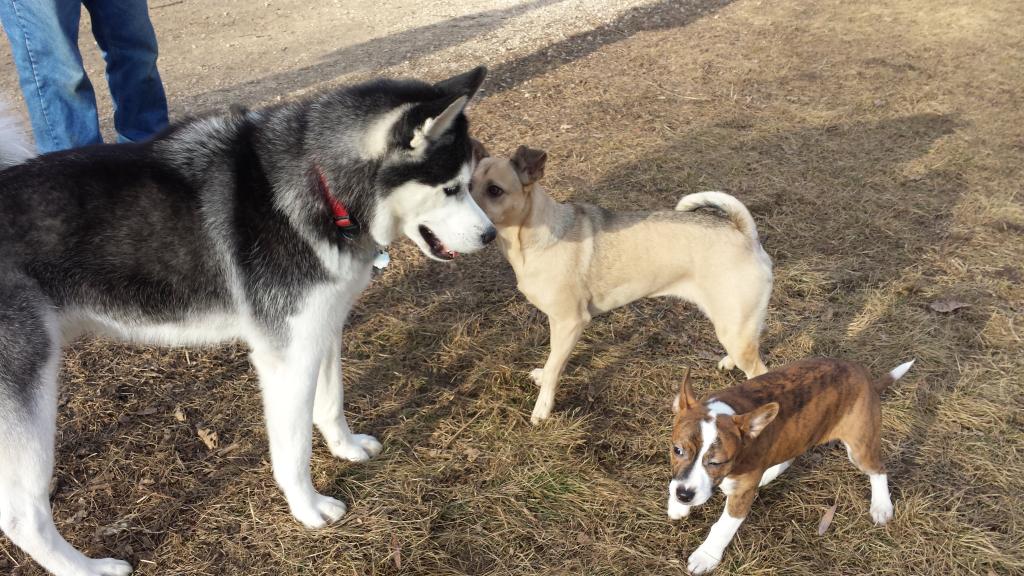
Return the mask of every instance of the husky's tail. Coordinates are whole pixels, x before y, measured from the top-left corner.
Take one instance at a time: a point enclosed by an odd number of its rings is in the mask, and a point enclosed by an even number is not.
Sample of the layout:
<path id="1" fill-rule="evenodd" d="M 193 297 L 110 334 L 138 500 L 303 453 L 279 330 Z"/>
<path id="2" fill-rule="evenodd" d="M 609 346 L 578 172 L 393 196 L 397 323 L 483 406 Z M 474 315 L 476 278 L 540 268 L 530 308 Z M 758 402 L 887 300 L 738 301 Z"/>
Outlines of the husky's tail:
<path id="1" fill-rule="evenodd" d="M 0 101 L 0 170 L 19 164 L 31 158 L 35 155 L 32 151 L 31 144 L 21 122 L 4 102 Z"/>
<path id="2" fill-rule="evenodd" d="M 912 366 L 916 360 L 916 359 L 904 363 L 891 370 L 890 372 L 873 382 L 873 388 L 877 393 L 881 393 L 893 383 L 901 378 Z"/>
<path id="3" fill-rule="evenodd" d="M 687 195 L 681 198 L 675 207 L 676 211 L 692 211 L 704 207 L 712 207 L 722 211 L 727 214 L 734 226 L 747 236 L 756 245 L 760 244 L 756 224 L 747 208 L 736 198 L 726 193 L 714 191 L 707 191 Z"/>

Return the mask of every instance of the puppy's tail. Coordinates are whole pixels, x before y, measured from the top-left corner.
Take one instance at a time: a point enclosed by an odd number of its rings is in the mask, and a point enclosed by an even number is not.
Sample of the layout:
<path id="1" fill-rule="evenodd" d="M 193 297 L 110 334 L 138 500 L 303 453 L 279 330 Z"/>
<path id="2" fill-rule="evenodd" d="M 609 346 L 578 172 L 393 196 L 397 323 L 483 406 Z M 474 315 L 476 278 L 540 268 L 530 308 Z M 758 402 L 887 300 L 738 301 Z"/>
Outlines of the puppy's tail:
<path id="1" fill-rule="evenodd" d="M 874 390 L 880 394 L 893 383 L 898 380 L 907 373 L 915 362 L 915 358 L 892 369 L 889 373 L 874 381 L 873 386 Z"/>
<path id="2" fill-rule="evenodd" d="M 19 164 L 31 158 L 35 155 L 32 151 L 30 141 L 20 121 L 5 102 L 0 101 L 0 170 Z"/>
<path id="3" fill-rule="evenodd" d="M 715 208 L 727 214 L 735 227 L 748 236 L 754 245 L 759 245 L 759 239 L 756 224 L 747 208 L 736 198 L 726 193 L 714 191 L 707 191 L 687 195 L 681 198 L 675 207 L 676 211 L 691 211 L 706 207 Z"/>

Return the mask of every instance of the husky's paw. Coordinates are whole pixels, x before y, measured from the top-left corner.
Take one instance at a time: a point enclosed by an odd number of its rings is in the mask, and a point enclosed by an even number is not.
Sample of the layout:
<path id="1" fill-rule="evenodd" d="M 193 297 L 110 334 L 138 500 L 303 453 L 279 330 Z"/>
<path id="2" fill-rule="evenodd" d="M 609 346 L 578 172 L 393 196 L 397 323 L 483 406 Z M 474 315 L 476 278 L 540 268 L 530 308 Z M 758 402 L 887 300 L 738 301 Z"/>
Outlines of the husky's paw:
<path id="1" fill-rule="evenodd" d="M 292 516 L 307 528 L 312 529 L 322 528 L 341 519 L 347 510 L 346 505 L 337 499 L 314 493 L 312 500 L 301 505 L 290 505 Z"/>
<path id="2" fill-rule="evenodd" d="M 893 507 L 891 503 L 886 502 L 886 503 L 875 504 L 873 503 L 870 508 L 870 513 L 873 520 L 876 525 L 884 525 L 891 521 L 894 515 Z"/>
<path id="3" fill-rule="evenodd" d="M 330 445 L 330 450 L 335 457 L 355 462 L 364 462 L 369 460 L 380 453 L 382 449 L 382 444 L 373 436 L 361 434 L 351 434 L 349 442 L 338 442 Z"/>
<path id="4" fill-rule="evenodd" d="M 720 558 L 716 558 L 709 552 L 704 550 L 702 545 L 689 556 L 687 568 L 690 574 L 696 575 L 708 573 L 715 569 L 720 562 Z"/>
<path id="5" fill-rule="evenodd" d="M 87 564 L 81 573 L 86 576 L 126 576 L 132 573 L 133 569 L 131 565 L 127 562 L 111 558 L 104 558 L 102 559 L 88 559 Z"/>
<path id="6" fill-rule="evenodd" d="M 734 369 L 736 365 L 733 359 L 729 355 L 725 355 L 719 362 L 717 366 L 718 370 L 730 371 Z"/>
<path id="7" fill-rule="evenodd" d="M 543 374 L 543 368 L 534 368 L 529 374 L 530 377 L 537 386 L 541 385 Z"/>

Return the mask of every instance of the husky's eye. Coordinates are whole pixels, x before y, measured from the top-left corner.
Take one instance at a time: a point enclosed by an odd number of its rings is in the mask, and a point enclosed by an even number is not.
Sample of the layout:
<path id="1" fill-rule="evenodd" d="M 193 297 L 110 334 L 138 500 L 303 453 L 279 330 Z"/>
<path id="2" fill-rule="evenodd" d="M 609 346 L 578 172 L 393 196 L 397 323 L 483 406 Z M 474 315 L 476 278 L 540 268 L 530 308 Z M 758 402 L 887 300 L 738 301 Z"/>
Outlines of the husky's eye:
<path id="1" fill-rule="evenodd" d="M 685 451 L 682 447 L 678 446 L 674 446 L 673 449 L 673 453 L 678 457 L 682 457 L 685 455 Z"/>
<path id="2" fill-rule="evenodd" d="M 448 196 L 453 196 L 459 192 L 459 187 L 456 185 L 443 188 L 443 192 Z"/>
<path id="3" fill-rule="evenodd" d="M 498 186 L 494 185 L 490 185 L 487 189 L 487 194 L 493 198 L 498 198 L 504 194 L 504 190 Z"/>

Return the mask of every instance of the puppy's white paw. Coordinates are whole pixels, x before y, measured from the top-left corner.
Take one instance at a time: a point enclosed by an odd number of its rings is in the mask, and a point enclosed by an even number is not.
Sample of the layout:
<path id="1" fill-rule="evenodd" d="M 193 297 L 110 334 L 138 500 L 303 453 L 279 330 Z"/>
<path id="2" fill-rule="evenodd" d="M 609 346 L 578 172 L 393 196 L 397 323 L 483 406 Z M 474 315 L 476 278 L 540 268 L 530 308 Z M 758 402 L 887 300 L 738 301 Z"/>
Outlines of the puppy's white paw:
<path id="1" fill-rule="evenodd" d="M 543 374 L 543 368 L 535 368 L 528 374 L 532 380 L 537 386 L 541 385 Z"/>
<path id="2" fill-rule="evenodd" d="M 694 575 L 709 573 L 717 567 L 720 562 L 720 558 L 716 558 L 706 551 L 701 547 L 699 547 L 689 556 L 687 568 L 690 573 Z"/>
<path id="3" fill-rule="evenodd" d="M 872 504 L 870 509 L 870 513 L 873 520 L 877 525 L 884 525 L 893 519 L 894 513 L 892 504 L 885 501 L 884 503 Z"/>
<path id="4" fill-rule="evenodd" d="M 318 529 L 338 521 L 343 517 L 347 510 L 346 504 L 336 499 L 315 493 L 311 501 L 300 505 L 290 505 L 292 514 L 301 524 L 310 529 Z"/>
<path id="5" fill-rule="evenodd" d="M 127 576 L 132 573 L 133 569 L 131 565 L 127 562 L 111 558 L 105 558 L 101 559 L 89 559 L 84 572 L 87 576 Z"/>
<path id="6" fill-rule="evenodd" d="M 719 362 L 717 366 L 718 370 L 730 371 L 734 369 L 736 365 L 732 358 L 728 355 L 725 355 Z"/>
<path id="7" fill-rule="evenodd" d="M 382 444 L 373 436 L 361 434 L 354 434 L 350 436 L 350 441 L 333 443 L 329 445 L 331 452 L 335 457 L 355 462 L 364 462 L 369 460 L 380 453 L 382 449 Z"/>

